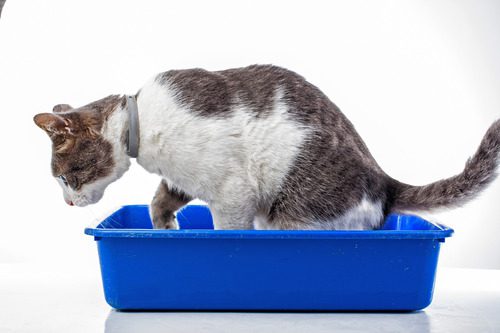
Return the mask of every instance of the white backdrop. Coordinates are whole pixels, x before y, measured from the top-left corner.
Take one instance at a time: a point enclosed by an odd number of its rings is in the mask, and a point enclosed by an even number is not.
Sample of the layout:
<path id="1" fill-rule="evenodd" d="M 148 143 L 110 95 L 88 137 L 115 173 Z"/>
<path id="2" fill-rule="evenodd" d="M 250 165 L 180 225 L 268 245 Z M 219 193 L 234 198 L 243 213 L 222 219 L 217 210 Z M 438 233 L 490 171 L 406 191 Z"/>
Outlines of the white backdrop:
<path id="1" fill-rule="evenodd" d="M 159 180 L 136 165 L 118 182 L 110 186 L 101 202 L 89 208 L 68 207 L 63 200 L 61 190 L 50 175 L 50 140 L 32 121 L 33 114 L 50 111 L 54 104 L 67 103 L 78 106 L 113 93 L 135 93 L 148 78 L 161 71 L 194 67 L 214 70 L 260 63 L 271 63 L 295 70 L 324 91 L 352 121 L 382 167 L 394 178 L 413 184 L 424 184 L 460 172 L 467 158 L 474 152 L 487 128 L 500 114 L 500 3 L 496 1 L 281 1 L 101 1 L 11 0 L 6 2 L 0 23 L 0 97 L 2 158 L 0 189 L 2 213 L 0 236 L 0 262 L 37 262 L 44 265 L 63 265 L 87 269 L 93 274 L 97 271 L 97 257 L 92 238 L 83 235 L 83 229 L 119 205 L 130 203 L 149 203 Z M 455 229 L 456 234 L 443 246 L 441 265 L 500 269 L 500 181 L 496 181 L 479 199 L 463 208 L 432 216 Z"/>

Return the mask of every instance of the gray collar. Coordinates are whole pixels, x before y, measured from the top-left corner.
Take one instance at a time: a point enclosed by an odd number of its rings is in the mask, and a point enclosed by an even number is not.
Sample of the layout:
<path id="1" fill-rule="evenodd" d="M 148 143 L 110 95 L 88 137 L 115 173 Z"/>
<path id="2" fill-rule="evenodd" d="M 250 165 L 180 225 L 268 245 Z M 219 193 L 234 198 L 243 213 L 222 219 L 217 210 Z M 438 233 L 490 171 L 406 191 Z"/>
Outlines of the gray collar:
<path id="1" fill-rule="evenodd" d="M 126 143 L 127 147 L 127 155 L 133 158 L 137 158 L 138 154 L 139 146 L 139 126 L 138 109 L 137 102 L 135 96 L 126 95 L 126 109 L 128 114 L 129 122 L 129 127 L 127 131 Z"/>

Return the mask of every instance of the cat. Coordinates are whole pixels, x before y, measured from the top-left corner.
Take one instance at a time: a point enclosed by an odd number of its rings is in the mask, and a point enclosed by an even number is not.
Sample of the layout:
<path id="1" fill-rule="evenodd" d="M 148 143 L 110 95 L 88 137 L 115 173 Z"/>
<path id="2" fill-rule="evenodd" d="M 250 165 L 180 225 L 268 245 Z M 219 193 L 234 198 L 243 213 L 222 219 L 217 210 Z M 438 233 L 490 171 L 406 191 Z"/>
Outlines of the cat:
<path id="1" fill-rule="evenodd" d="M 370 230 L 380 228 L 388 214 L 395 212 L 417 212 L 460 206 L 473 198 L 495 179 L 499 162 L 500 140 L 500 120 L 495 121 L 487 131 L 475 155 L 467 161 L 464 171 L 458 175 L 423 186 L 412 186 L 393 179 L 381 169 L 348 119 L 319 89 L 294 72 L 272 65 L 253 65 L 248 67 L 218 71 L 208 71 L 201 69 L 173 70 L 159 74 L 149 81 L 135 96 L 113 95 L 79 108 L 73 108 L 66 104 L 56 105 L 51 113 L 38 114 L 34 118 L 35 123 L 47 132 L 53 143 L 52 160 L 52 173 L 62 187 L 66 203 L 82 206 L 98 202 L 106 187 L 126 173 L 133 157 L 145 169 L 162 177 L 150 207 L 151 218 L 156 229 L 178 229 L 174 213 L 194 198 L 199 198 L 209 205 L 216 229 L 351 230 Z"/>

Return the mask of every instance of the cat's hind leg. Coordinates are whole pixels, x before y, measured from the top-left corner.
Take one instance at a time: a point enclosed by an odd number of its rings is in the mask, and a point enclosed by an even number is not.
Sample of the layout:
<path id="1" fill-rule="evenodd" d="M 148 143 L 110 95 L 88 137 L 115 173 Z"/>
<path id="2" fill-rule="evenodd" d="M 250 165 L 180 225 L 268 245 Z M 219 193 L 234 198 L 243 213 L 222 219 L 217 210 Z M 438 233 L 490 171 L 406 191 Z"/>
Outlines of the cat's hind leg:
<path id="1" fill-rule="evenodd" d="M 193 199 L 188 195 L 174 187 L 170 187 L 165 180 L 162 180 L 158 187 L 154 197 L 150 206 L 150 214 L 155 229 L 180 229 L 173 213 Z"/>
<path id="2" fill-rule="evenodd" d="M 253 223 L 255 216 L 255 210 L 253 204 L 248 204 L 236 205 L 215 205 L 211 204 L 210 208 L 213 219 L 214 229 L 225 230 L 223 229 L 244 230 L 250 230 L 255 228 Z"/>

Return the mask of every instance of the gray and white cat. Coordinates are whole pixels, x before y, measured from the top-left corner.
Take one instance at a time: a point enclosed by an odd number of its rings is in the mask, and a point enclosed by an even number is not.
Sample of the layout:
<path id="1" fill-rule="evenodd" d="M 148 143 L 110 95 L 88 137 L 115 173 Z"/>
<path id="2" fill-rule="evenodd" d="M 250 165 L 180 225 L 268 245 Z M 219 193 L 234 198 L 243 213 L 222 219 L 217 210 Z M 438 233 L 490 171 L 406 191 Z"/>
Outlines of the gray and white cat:
<path id="1" fill-rule="evenodd" d="M 438 208 L 459 206 L 471 199 L 495 179 L 500 153 L 500 120 L 495 121 L 484 137 L 475 155 L 467 161 L 464 171 L 458 175 L 423 186 L 411 186 L 392 179 L 379 167 L 351 123 L 321 91 L 296 73 L 272 65 L 254 65 L 249 67 L 219 71 L 208 71 L 200 69 L 174 70 L 159 74 L 146 84 L 137 95 L 139 143 L 137 162 L 149 172 L 158 174 L 162 179 L 151 205 L 151 215 L 156 228 L 178 229 L 173 213 L 195 197 L 208 202 L 216 229 L 375 229 L 380 227 L 386 215 L 392 212 L 427 211 Z M 52 172 L 62 187 L 67 203 L 83 206 L 97 202 L 102 196 L 107 185 L 120 178 L 129 167 L 131 157 L 127 154 L 130 112 L 126 97 L 113 95 L 79 108 L 72 108 L 68 105 L 56 105 L 52 113 L 37 114 L 33 121 L 48 133 L 53 143 Z"/>

